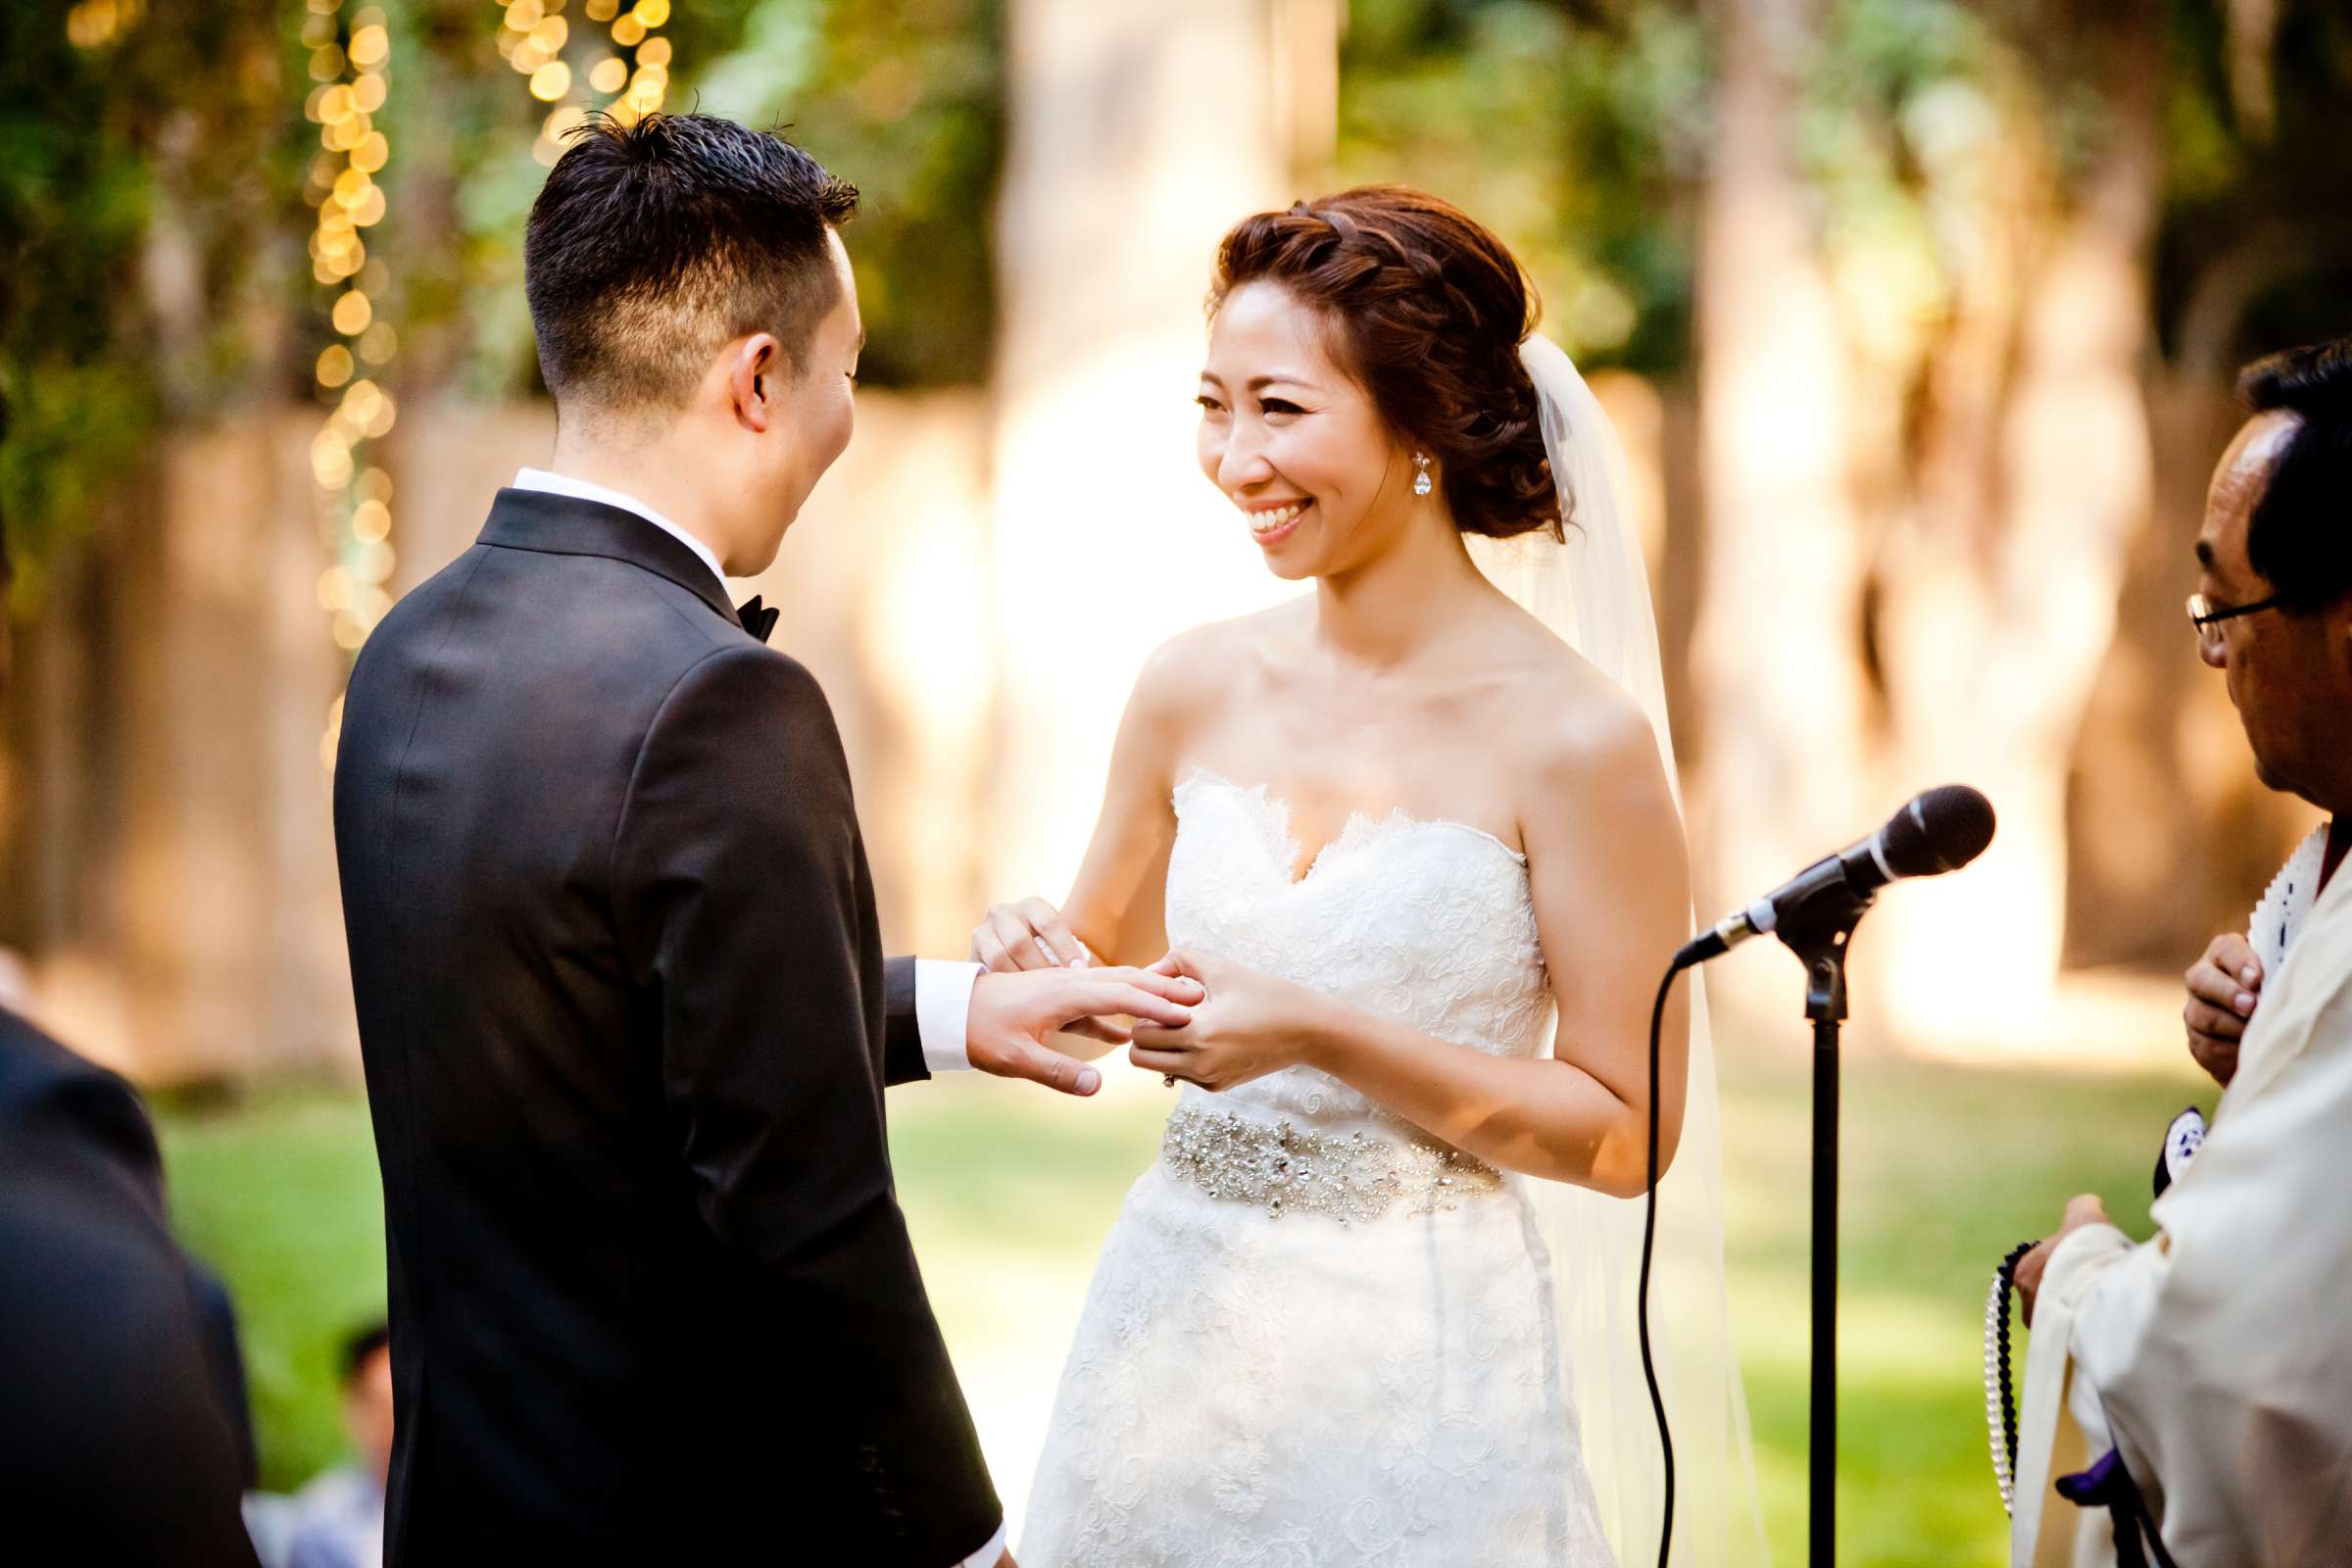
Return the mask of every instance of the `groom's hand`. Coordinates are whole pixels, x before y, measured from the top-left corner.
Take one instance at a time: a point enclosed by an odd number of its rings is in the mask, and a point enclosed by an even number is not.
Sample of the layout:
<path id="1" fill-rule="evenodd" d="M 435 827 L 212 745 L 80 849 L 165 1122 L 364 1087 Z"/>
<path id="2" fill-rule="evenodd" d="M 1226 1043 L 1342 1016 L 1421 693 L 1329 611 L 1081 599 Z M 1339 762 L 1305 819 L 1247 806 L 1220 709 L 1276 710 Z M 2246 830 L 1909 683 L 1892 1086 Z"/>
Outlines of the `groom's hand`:
<path id="1" fill-rule="evenodd" d="M 970 959 L 991 972 L 1007 973 L 1058 967 L 1088 967 L 1095 961 L 1090 949 L 1072 933 L 1059 911 L 1044 899 L 1033 897 L 1013 903 L 993 906 L 971 935 Z M 1093 1019 L 1080 1019 L 1064 1031 L 1111 1046 L 1127 1045 L 1131 1037 L 1125 1029 Z"/>
<path id="2" fill-rule="evenodd" d="M 1050 1047 L 1050 1036 L 1080 1021 L 1124 1014 L 1170 1029 L 1184 1028 L 1203 994 L 1197 980 L 1141 969 L 1088 967 L 983 973 L 975 980 L 967 1019 L 966 1048 L 973 1067 L 1000 1076 L 1028 1079 L 1064 1093 L 1085 1096 L 1096 1093 L 1102 1081 L 1097 1069 Z"/>

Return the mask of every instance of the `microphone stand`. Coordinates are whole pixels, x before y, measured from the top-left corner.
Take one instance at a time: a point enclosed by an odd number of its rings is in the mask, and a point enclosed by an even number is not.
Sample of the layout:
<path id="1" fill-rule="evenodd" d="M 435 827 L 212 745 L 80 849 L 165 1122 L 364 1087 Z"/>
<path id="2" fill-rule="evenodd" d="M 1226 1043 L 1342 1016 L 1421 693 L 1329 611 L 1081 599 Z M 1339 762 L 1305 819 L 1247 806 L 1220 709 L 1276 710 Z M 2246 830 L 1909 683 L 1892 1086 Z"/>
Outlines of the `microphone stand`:
<path id="1" fill-rule="evenodd" d="M 1853 931 L 1872 901 L 1821 900 L 1823 906 L 1784 916 L 1775 934 L 1805 962 L 1806 974 L 1805 1015 L 1813 1025 L 1811 1251 L 1808 1483 L 1809 1487 L 1808 1563 L 1814 1568 L 1833 1568 L 1835 1553 L 1837 1433 L 1837 1309 L 1838 1292 L 1840 1026 L 1848 1014 L 1845 960 Z"/>
<path id="2" fill-rule="evenodd" d="M 1845 967 L 1853 934 L 1881 887 L 1899 878 L 1955 869 L 1980 855 L 1994 833 L 1991 803 L 1966 786 L 1946 786 L 1918 795 L 1877 833 L 1806 868 L 1764 899 L 1721 922 L 1678 951 L 1665 984 L 1681 967 L 1710 959 L 1754 935 L 1773 933 L 1806 965 L 1806 1016 L 1813 1026 L 1813 1156 L 1811 1201 L 1809 1424 L 1809 1565 L 1831 1568 L 1835 1557 L 1840 1026 L 1849 1013 Z M 1646 1297 L 1650 1235 L 1645 1229 L 1641 1302 L 1644 1368 L 1647 1372 Z M 1651 1058 L 1654 1158 L 1658 1025 L 1653 1013 Z M 1672 1465 L 1667 1453 L 1667 1533 L 1671 1531 Z M 1652 1391 L 1663 1441 L 1666 1427 L 1663 1405 Z M 1650 1175 L 1651 1205 L 1655 1205 L 1655 1164 Z"/>

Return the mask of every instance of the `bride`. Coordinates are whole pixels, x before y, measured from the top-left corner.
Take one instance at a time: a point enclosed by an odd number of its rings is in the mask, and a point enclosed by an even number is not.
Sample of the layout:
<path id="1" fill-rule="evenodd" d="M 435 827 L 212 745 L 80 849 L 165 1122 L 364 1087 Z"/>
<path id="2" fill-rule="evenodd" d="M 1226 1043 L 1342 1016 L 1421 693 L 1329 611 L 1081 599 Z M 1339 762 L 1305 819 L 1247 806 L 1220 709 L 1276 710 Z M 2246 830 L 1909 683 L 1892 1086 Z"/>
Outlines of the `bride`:
<path id="1" fill-rule="evenodd" d="M 1122 720 L 1101 818 L 1067 905 L 1001 905 L 974 934 L 974 957 L 998 970 L 1063 962 L 1152 962 L 1201 981 L 1207 998 L 1186 1029 L 1135 1028 L 1130 1060 L 1181 1087 L 1157 1163 L 1137 1182 L 1104 1248 L 1058 1393 L 1020 1550 L 1026 1565 L 1597 1565 L 1655 1551 L 1657 1452 L 1646 1404 L 1627 1396 L 1635 1348 L 1625 1288 L 1645 1187 L 1648 1003 L 1664 960 L 1690 932 L 1690 878 L 1664 737 L 1646 583 L 1609 486 L 1613 436 L 1564 355 L 1529 332 L 1534 306 L 1517 263 L 1494 236 L 1441 199 L 1379 186 L 1248 219 L 1221 245 L 1200 398 L 1199 460 L 1280 576 L 1314 590 L 1278 610 L 1183 634 L 1149 661 Z M 1667 1248 L 1701 1283 L 1660 1309 L 1699 1328 L 1700 1355 L 1671 1365 L 1684 1497 L 1722 1517 L 1726 1447 L 1745 1448 L 1723 1319 L 1710 1064 L 1680 997 L 1665 1017 L 1659 1162 L 1671 1162 L 1689 1128 L 1706 1137 L 1700 1245 Z M 1539 616 L 1495 586 L 1515 571 L 1567 601 Z M 1605 1502 L 1587 1458 L 1605 1448 Z"/>

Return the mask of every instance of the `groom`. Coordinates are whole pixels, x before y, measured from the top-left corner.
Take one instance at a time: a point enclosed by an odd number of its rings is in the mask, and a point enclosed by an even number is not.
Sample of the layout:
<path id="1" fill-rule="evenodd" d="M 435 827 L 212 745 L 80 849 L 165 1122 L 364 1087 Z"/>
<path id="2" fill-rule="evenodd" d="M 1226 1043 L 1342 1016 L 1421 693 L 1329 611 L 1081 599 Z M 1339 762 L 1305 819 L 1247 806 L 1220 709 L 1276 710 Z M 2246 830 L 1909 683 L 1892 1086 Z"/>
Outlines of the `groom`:
<path id="1" fill-rule="evenodd" d="M 1086 1095 L 1098 1078 L 1044 1043 L 1073 1020 L 1130 1013 L 1181 1025 L 1198 987 L 1144 971 L 1073 969 L 977 977 L 975 967 L 885 960 L 843 752 L 823 694 L 802 665 L 762 646 L 776 612 L 735 611 L 721 577 L 764 569 L 807 495 L 849 441 L 860 320 L 840 237 L 857 193 L 782 139 L 697 115 L 593 126 L 556 165 L 528 220 L 525 286 L 560 423 L 553 471 L 524 470 L 496 500 L 476 545 L 400 603 L 365 647 L 346 697 L 334 813 L 365 1066 L 385 1190 L 397 1433 L 389 1484 L 389 1563 L 807 1561 L 939 1568 L 1000 1561 L 1004 1523 L 895 1201 L 881 1089 L 963 1064 Z"/>

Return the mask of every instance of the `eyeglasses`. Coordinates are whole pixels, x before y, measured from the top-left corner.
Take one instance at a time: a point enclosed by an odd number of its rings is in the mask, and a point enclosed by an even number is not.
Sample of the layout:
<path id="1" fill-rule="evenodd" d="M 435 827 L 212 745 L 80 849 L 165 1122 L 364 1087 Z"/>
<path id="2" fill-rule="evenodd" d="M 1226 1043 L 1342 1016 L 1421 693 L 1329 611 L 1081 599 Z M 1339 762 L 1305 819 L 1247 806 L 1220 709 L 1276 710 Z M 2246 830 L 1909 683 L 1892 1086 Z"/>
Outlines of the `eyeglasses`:
<path id="1" fill-rule="evenodd" d="M 2220 623 L 2233 618 L 2279 607 L 2283 596 L 2276 595 L 2248 604 L 2235 606 L 2217 604 L 2202 594 L 2191 594 L 2186 601 L 2186 612 L 2201 644 L 2210 648 L 2220 647 L 2222 638 L 2214 628 Z"/>

